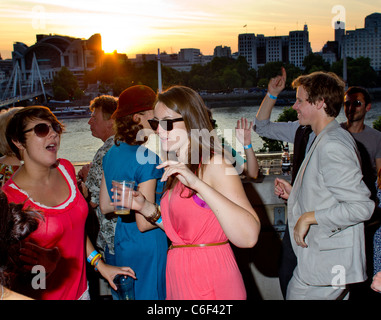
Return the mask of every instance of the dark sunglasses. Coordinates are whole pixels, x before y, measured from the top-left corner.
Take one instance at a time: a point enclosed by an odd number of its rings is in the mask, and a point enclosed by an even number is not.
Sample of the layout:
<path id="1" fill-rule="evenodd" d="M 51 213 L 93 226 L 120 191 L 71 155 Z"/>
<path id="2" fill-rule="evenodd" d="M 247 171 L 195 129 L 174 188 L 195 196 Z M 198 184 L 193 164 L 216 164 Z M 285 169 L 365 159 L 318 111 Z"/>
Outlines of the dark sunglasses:
<path id="1" fill-rule="evenodd" d="M 152 129 L 155 131 L 157 130 L 159 123 L 164 130 L 169 131 L 173 130 L 173 123 L 177 122 L 184 121 L 183 118 L 174 118 L 176 119 L 172 119 L 160 120 L 152 119 L 148 120 L 149 123 Z"/>
<path id="2" fill-rule="evenodd" d="M 49 134 L 50 128 L 51 127 L 57 134 L 61 134 L 62 133 L 62 129 L 61 125 L 57 123 L 53 123 L 50 125 L 49 125 L 45 123 L 41 123 L 34 126 L 34 127 L 23 132 L 24 133 L 30 132 L 30 131 L 34 130 L 34 132 L 37 136 L 42 138 L 47 136 Z"/>
<path id="3" fill-rule="evenodd" d="M 350 101 L 349 100 L 344 102 L 344 106 L 348 108 L 349 107 L 351 106 L 356 107 L 356 108 L 361 106 L 362 104 L 362 102 L 358 100 Z"/>

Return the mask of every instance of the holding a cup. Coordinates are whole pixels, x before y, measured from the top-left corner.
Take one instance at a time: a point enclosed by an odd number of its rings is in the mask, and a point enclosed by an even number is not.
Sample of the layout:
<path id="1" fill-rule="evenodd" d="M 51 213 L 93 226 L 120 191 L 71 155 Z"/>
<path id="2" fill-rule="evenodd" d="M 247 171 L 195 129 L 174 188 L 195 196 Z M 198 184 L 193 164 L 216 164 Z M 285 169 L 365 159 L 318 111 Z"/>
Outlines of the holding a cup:
<path id="1" fill-rule="evenodd" d="M 135 300 L 134 285 L 135 281 L 134 278 L 125 275 L 119 274 L 118 274 L 113 280 L 115 284 L 117 287 L 117 291 L 118 299 L 121 300 Z"/>
<path id="2" fill-rule="evenodd" d="M 132 193 L 134 189 L 135 183 L 134 181 L 118 180 L 114 180 L 112 181 L 113 191 L 113 201 L 115 205 L 115 214 L 126 215 L 130 214 L 130 210 L 132 203 Z"/>

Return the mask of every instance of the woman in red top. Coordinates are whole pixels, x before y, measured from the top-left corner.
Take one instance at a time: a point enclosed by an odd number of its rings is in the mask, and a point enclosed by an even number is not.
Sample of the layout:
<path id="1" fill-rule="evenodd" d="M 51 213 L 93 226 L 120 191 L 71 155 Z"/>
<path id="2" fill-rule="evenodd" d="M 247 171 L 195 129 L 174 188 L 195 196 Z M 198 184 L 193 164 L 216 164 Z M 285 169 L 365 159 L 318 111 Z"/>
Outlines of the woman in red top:
<path id="1" fill-rule="evenodd" d="M 86 257 L 93 252 L 94 248 L 85 233 L 85 223 L 88 211 L 87 203 L 79 191 L 76 182 L 75 169 L 69 161 L 62 159 L 57 159 L 57 154 L 60 144 L 60 136 L 64 128 L 48 108 L 40 106 L 32 106 L 23 109 L 16 113 L 8 124 L 6 132 L 8 142 L 16 156 L 24 163 L 21 167 L 3 187 L 3 191 L 7 195 L 9 202 L 24 203 L 24 208 L 30 207 L 39 211 L 43 219 L 39 223 L 38 228 L 26 240 L 19 253 L 28 255 L 24 259 L 29 265 L 31 272 L 27 277 L 19 277 L 18 286 L 15 290 L 35 299 L 64 300 L 89 299 L 86 275 Z M 115 287 L 112 281 L 117 273 L 134 276 L 133 271 L 127 267 L 118 268 L 107 265 L 100 261 L 96 267 L 109 282 L 111 286 Z M 46 279 L 42 273 L 46 271 Z"/>

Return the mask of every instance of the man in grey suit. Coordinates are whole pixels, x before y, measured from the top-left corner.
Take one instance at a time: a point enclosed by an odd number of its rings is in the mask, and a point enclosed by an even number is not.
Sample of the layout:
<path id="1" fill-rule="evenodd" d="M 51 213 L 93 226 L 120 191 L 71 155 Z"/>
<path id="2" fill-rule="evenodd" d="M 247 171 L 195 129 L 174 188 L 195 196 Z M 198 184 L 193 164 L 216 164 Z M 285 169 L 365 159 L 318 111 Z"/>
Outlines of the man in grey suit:
<path id="1" fill-rule="evenodd" d="M 316 136 L 298 172 L 293 185 L 282 179 L 275 179 L 275 193 L 288 200 L 288 222 L 292 246 L 297 258 L 297 264 L 287 290 L 287 300 L 309 299 L 334 299 L 347 298 L 346 285 L 364 281 L 366 277 L 366 269 L 364 235 L 364 222 L 370 218 L 374 209 L 374 202 L 369 199 L 370 193 L 363 181 L 356 143 L 350 133 L 343 129 L 335 119 L 340 111 L 344 96 L 344 82 L 333 73 L 317 72 L 299 77 L 293 82 L 293 87 L 297 88 L 296 101 L 293 107 L 297 112 L 300 125 L 310 125 Z"/>

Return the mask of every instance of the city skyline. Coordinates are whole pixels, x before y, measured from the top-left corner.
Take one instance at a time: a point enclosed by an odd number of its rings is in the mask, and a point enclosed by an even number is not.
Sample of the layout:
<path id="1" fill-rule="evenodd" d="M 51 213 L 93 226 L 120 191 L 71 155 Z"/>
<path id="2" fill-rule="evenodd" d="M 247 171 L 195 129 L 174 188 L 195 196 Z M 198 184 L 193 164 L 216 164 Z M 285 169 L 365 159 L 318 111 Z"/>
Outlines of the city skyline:
<path id="1" fill-rule="evenodd" d="M 157 53 L 157 49 L 171 53 L 177 53 L 182 48 L 199 48 L 204 55 L 212 55 L 215 47 L 220 45 L 231 47 L 232 52 L 238 51 L 238 34 L 243 33 L 263 34 L 267 36 L 275 36 L 288 35 L 289 31 L 302 30 L 306 23 L 308 26 L 310 43 L 313 51 L 320 51 L 326 42 L 334 40 L 333 22 L 339 20 L 345 22 L 345 30 L 352 30 L 364 27 L 364 20 L 367 15 L 380 11 L 373 1 L 346 1 L 345 6 L 333 0 L 309 1 L 308 7 L 305 1 L 296 0 L 284 2 L 270 0 L 264 1 L 240 0 L 226 3 L 222 0 L 203 1 L 195 0 L 191 2 L 183 0 L 144 0 L 136 1 L 110 0 L 106 2 L 85 0 L 67 0 L 63 3 L 55 0 L 3 0 L 0 5 L 0 53 L 3 59 L 10 58 L 14 42 L 22 42 L 29 46 L 36 43 L 36 34 L 56 34 L 88 39 L 94 33 L 101 33 L 103 50 L 107 53 L 115 50 L 119 53 L 125 53 L 131 58 L 140 53 Z"/>

